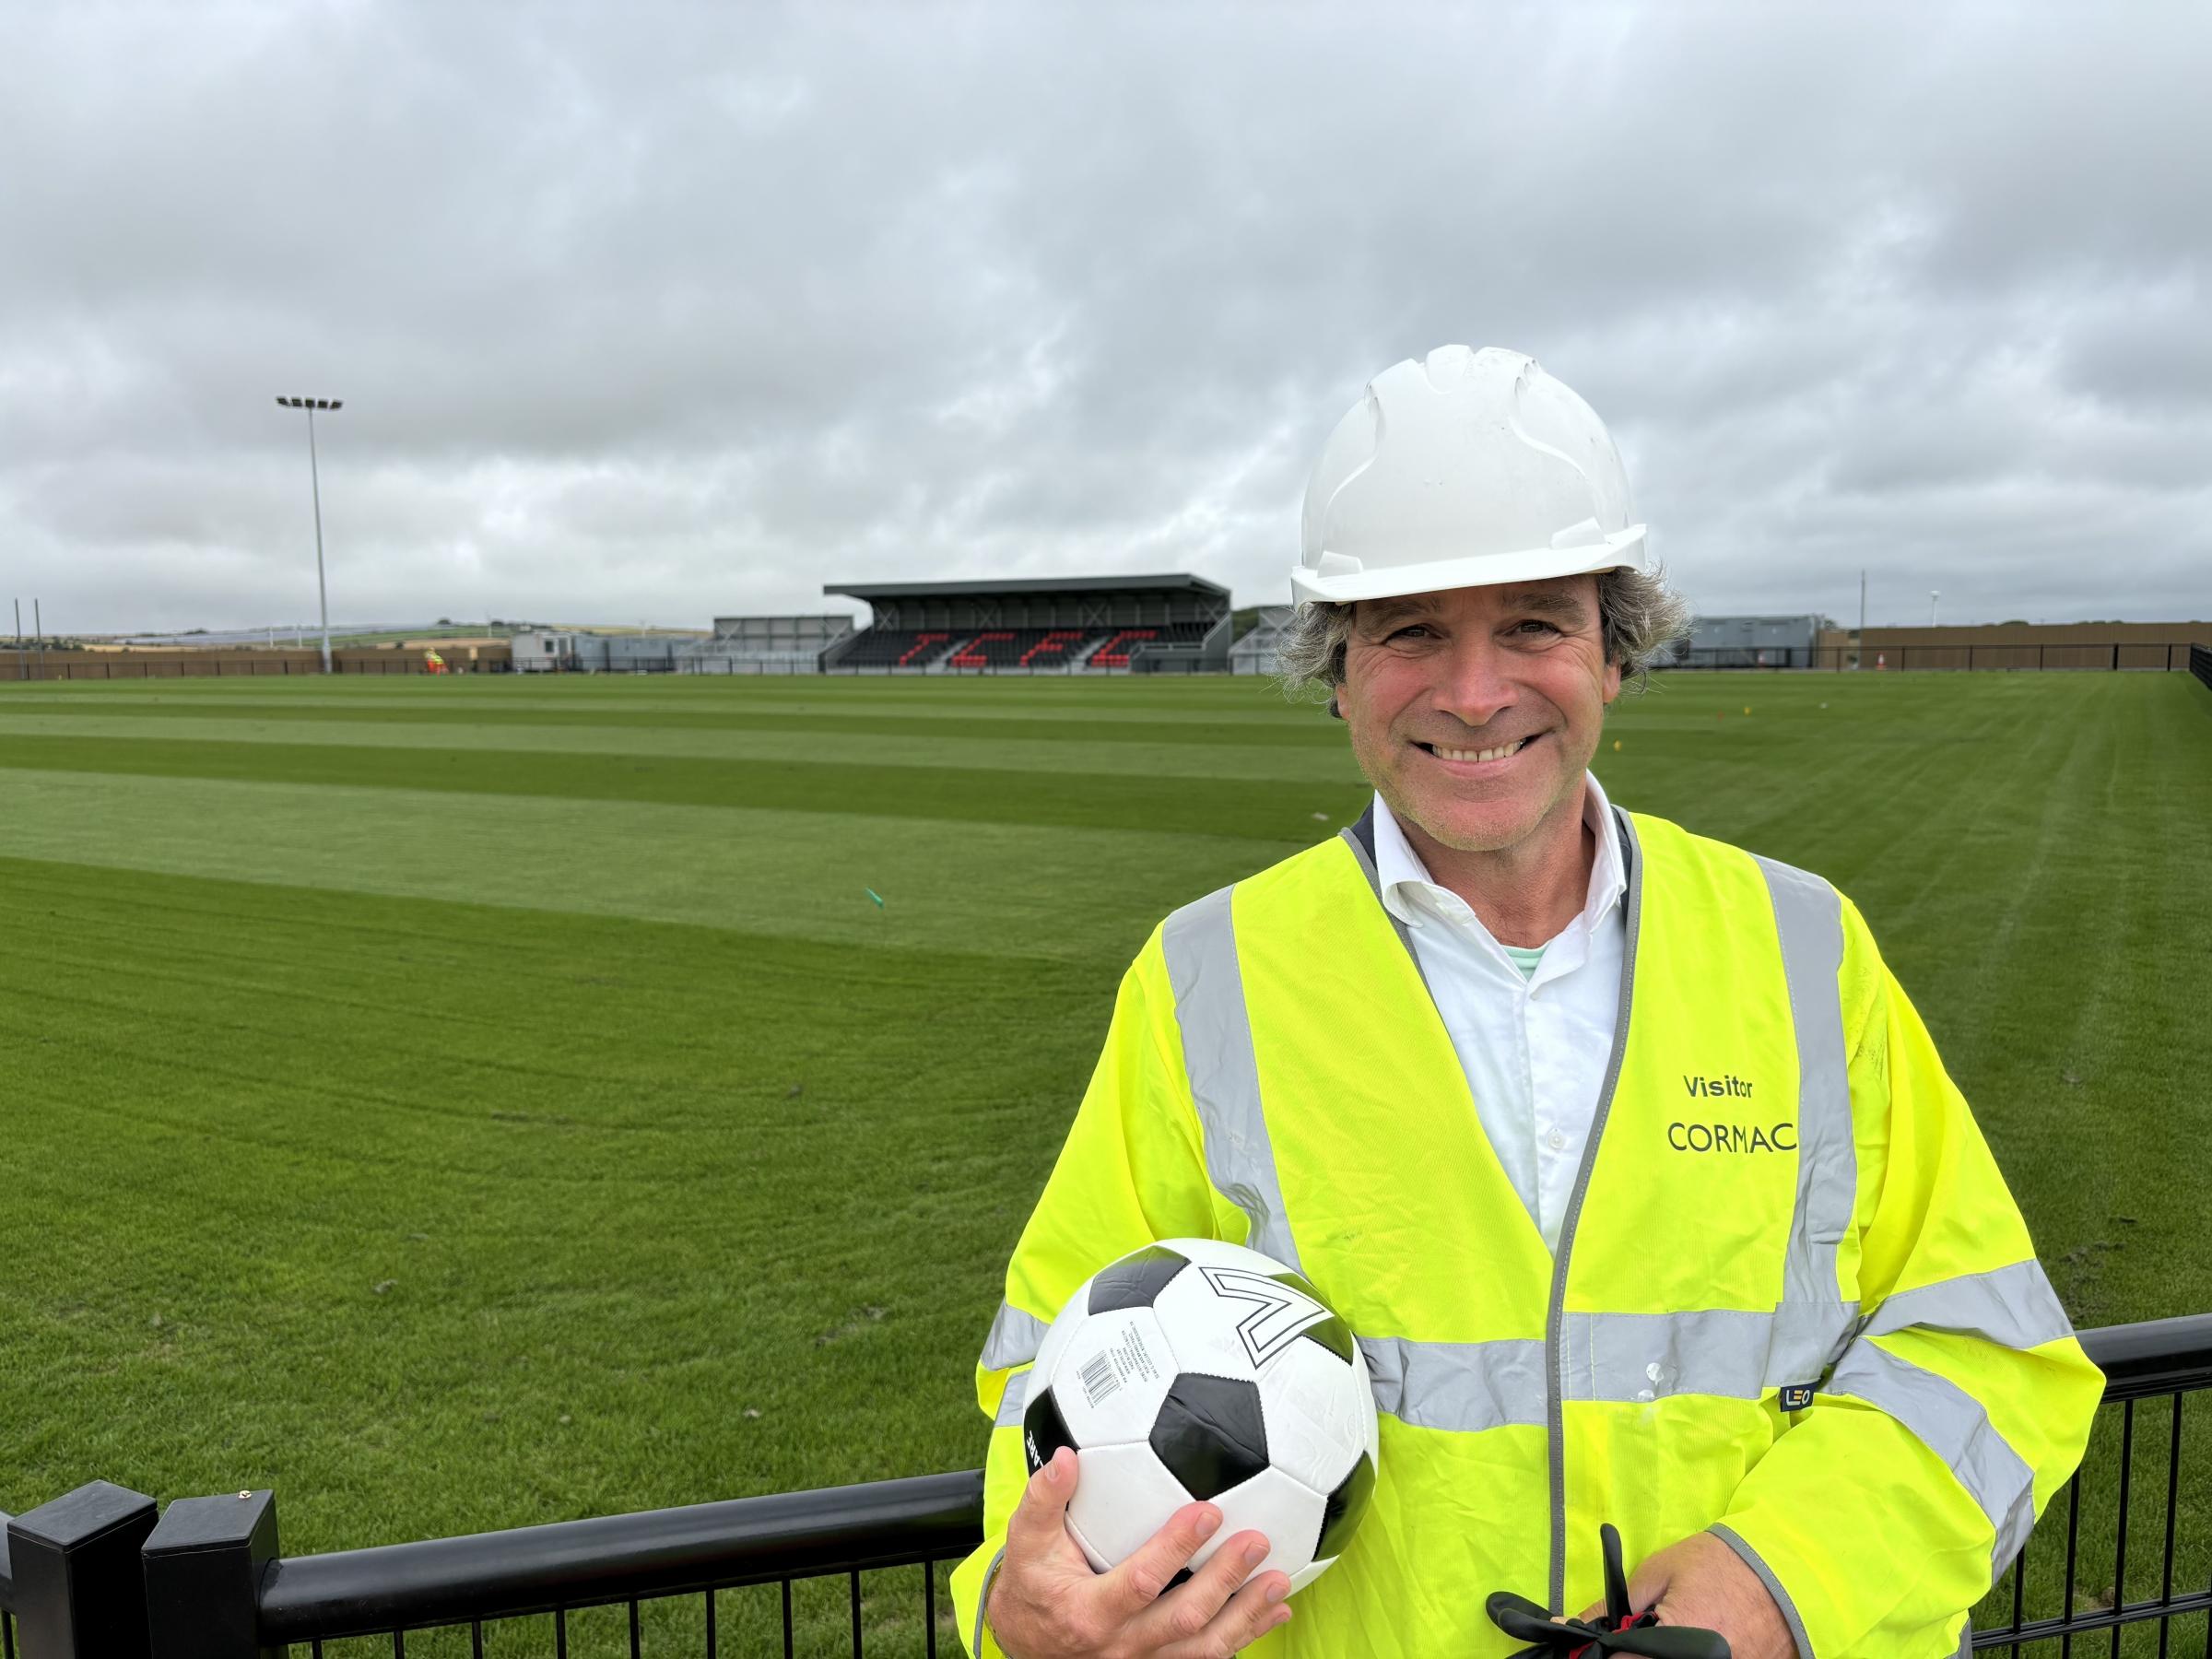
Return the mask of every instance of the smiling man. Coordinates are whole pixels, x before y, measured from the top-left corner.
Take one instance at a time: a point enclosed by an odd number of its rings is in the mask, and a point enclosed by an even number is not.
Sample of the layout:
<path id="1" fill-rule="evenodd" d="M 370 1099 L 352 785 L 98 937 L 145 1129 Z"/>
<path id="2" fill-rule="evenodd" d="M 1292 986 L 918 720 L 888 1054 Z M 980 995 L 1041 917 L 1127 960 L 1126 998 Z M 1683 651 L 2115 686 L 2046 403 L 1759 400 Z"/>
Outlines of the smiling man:
<path id="1" fill-rule="evenodd" d="M 976 1654 L 1501 1655 L 1516 1645 L 1486 1620 L 1486 1595 L 1510 1589 L 1574 1616 L 1600 1598 L 1599 1524 L 1619 1529 L 1639 1610 L 1724 1635 L 1737 1659 L 1933 1659 L 1962 1651 L 1967 1617 L 2078 1460 L 2100 1390 L 1971 1114 L 1854 908 L 1819 877 L 1612 806 L 1588 771 L 1609 704 L 1682 627 L 1684 608 L 1647 564 L 1618 451 L 1591 408 L 1523 355 L 1449 346 L 1381 374 L 1330 437 L 1308 488 L 1287 679 L 1327 688 L 1376 799 L 1344 834 L 1169 916 L 1124 976 L 1104 1051 L 1054 1171 L 1017 1245 L 977 1378 L 992 1434 L 985 1546 L 955 1574 L 964 1637 Z M 1382 1464 L 1367 1517 L 1339 1561 L 1288 1605 L 1265 1538 L 1240 1534 L 1182 1576 L 1222 1514 L 1194 1503 L 1120 1568 L 1095 1576 L 1065 1528 L 1075 1456 L 1027 1470 L 1018 1430 L 1028 1367 L 1050 1318 L 1098 1266 L 1156 1238 L 1243 1241 L 1303 1272 L 1359 1335 L 1382 1413 Z"/>

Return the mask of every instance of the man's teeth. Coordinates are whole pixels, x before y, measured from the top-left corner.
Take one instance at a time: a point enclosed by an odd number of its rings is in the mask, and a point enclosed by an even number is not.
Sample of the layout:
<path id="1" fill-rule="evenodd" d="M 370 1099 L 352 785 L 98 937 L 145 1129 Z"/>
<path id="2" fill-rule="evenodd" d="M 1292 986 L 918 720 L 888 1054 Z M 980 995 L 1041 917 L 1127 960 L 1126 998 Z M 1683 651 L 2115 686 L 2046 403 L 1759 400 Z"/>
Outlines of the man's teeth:
<path id="1" fill-rule="evenodd" d="M 1524 738 L 1505 746 L 1482 749 L 1456 749 L 1439 745 L 1432 746 L 1433 751 L 1438 757 L 1451 761 L 1468 762 L 1482 762 L 1503 759 L 1518 751 L 1530 739 Z"/>

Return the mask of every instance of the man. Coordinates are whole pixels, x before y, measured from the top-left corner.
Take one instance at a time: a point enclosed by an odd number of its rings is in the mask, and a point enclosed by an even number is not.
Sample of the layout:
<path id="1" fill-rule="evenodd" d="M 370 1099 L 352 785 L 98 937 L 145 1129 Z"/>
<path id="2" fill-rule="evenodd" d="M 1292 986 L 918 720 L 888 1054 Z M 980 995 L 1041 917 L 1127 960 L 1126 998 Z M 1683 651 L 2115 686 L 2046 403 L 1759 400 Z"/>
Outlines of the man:
<path id="1" fill-rule="evenodd" d="M 1507 1588 L 1578 1615 L 1600 1595 L 1599 1523 L 1620 1529 L 1639 1608 L 1722 1633 L 1738 1659 L 1936 1659 L 1963 1648 L 1966 1618 L 2079 1458 L 2100 1391 L 1971 1115 L 1854 908 L 1819 878 L 1612 806 L 1587 771 L 1608 704 L 1683 623 L 1682 604 L 1648 571 L 1617 450 L 1589 406 L 1524 356 L 1450 346 L 1380 375 L 1326 444 L 1307 495 L 1288 678 L 1327 685 L 1377 799 L 1355 829 L 1170 916 L 1124 977 L 1102 1056 L 1048 1185 L 1018 1243 L 978 1377 L 992 1420 L 985 1545 L 955 1576 L 965 1639 L 978 1654 L 1499 1655 L 1514 1645 L 1484 1618 L 1485 1595 Z M 1290 1604 L 1258 1536 L 1232 1537 L 1180 1583 L 1218 1512 L 1190 1504 L 1129 1562 L 1094 1576 L 1063 1525 L 1076 1463 L 1066 1451 L 1027 1480 L 1018 1431 L 1027 1362 L 1074 1287 L 1111 1258 L 1170 1235 L 1242 1241 L 1299 1268 L 1357 1331 L 1374 1374 L 1382 1456 L 1369 1514 L 1341 1560 Z"/>

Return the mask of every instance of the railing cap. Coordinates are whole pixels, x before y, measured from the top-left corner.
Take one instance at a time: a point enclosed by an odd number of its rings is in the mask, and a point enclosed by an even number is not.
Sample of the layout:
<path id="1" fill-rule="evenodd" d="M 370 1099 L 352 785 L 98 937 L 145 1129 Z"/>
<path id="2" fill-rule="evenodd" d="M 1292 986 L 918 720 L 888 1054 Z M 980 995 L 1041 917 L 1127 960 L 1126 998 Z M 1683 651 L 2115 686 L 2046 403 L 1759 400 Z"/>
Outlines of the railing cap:
<path id="1" fill-rule="evenodd" d="M 234 1496 L 181 1499 L 171 1502 L 147 1541 L 144 1554 L 154 1557 L 238 1547 L 249 1544 L 265 1524 L 274 1525 L 274 1499 L 271 1490 L 242 1491 Z"/>
<path id="2" fill-rule="evenodd" d="M 155 1506 L 154 1499 L 104 1480 L 94 1480 L 19 1516 L 0 1519 L 7 1534 L 32 1539 L 54 1548 L 70 1548 L 144 1518 Z"/>

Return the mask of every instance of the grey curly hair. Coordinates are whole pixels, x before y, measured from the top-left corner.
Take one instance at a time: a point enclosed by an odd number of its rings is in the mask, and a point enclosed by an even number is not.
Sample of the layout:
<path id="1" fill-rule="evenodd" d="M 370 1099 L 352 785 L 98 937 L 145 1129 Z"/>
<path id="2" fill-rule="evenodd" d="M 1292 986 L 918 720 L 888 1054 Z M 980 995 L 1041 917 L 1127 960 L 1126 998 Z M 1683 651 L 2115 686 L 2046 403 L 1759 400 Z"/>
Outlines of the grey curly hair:
<path id="1" fill-rule="evenodd" d="M 1600 572 L 1597 578 L 1601 626 L 1606 661 L 1621 667 L 1625 683 L 1641 691 L 1647 685 L 1649 669 L 1665 648 L 1688 631 L 1692 616 L 1688 603 L 1665 582 L 1664 571 L 1641 571 L 1624 568 Z M 1353 605 L 1309 601 L 1299 604 L 1277 652 L 1278 672 L 1286 694 L 1301 697 L 1332 691 L 1344 681 Z"/>

